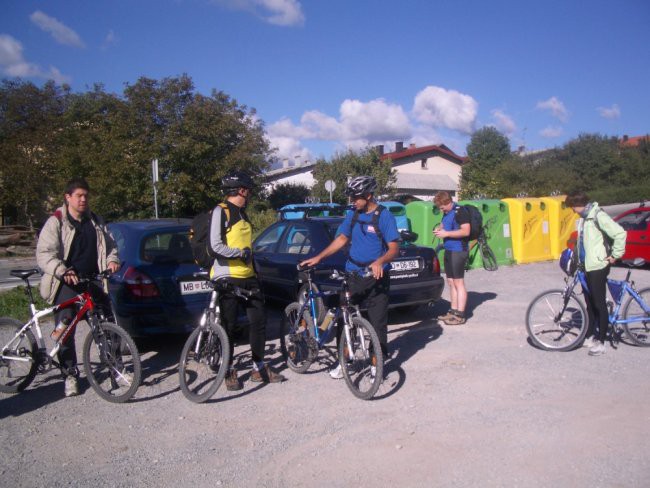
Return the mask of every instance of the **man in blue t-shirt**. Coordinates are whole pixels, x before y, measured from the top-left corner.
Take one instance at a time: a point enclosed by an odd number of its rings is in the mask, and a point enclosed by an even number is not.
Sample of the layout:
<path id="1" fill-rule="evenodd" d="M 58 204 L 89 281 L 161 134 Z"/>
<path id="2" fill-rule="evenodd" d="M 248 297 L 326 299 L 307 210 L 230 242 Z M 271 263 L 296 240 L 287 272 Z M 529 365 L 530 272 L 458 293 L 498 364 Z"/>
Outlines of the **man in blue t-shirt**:
<path id="1" fill-rule="evenodd" d="M 468 245 L 471 228 L 469 213 L 453 202 L 449 193 L 445 191 L 438 191 L 434 198 L 434 203 L 444 214 L 441 225 L 432 231 L 436 237 L 443 239 L 445 252 L 444 261 L 445 271 L 451 295 L 451 309 L 446 315 L 437 317 L 448 325 L 460 325 L 466 323 L 465 311 L 467 300 L 467 293 L 464 281 L 465 266 L 468 259 Z"/>
<path id="2" fill-rule="evenodd" d="M 359 272 L 354 274 L 350 281 L 350 289 L 356 302 L 363 304 L 367 310 L 368 319 L 378 334 L 384 356 L 388 358 L 387 335 L 387 319 L 390 263 L 398 254 L 398 241 L 400 237 L 394 217 L 386 208 L 378 214 L 377 230 L 373 223 L 378 206 L 374 196 L 377 186 L 376 180 L 369 176 L 358 176 L 349 181 L 346 192 L 355 207 L 355 211 L 348 214 L 339 228 L 339 233 L 329 246 L 316 256 L 300 263 L 304 266 L 315 266 L 323 259 L 337 252 L 351 242 L 349 257 L 346 263 L 346 271 Z M 339 365 L 329 373 L 334 378 L 343 378 Z M 360 274 L 367 269 L 373 274 L 365 278 Z"/>

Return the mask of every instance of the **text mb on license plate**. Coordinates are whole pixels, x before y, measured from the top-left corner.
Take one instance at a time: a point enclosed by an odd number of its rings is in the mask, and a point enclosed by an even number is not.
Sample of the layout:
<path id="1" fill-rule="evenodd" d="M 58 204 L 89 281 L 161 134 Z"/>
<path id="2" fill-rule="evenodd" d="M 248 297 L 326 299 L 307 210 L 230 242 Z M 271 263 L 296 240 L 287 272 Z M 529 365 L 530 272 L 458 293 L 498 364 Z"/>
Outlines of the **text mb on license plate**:
<path id="1" fill-rule="evenodd" d="M 401 261 L 396 261 L 392 262 L 392 269 L 398 271 L 402 271 L 415 270 L 419 268 L 419 264 L 418 260 L 405 260 Z"/>
<path id="2" fill-rule="evenodd" d="M 192 294 L 208 292 L 212 290 L 211 282 L 205 281 L 200 280 L 198 281 L 192 281 L 180 282 L 180 286 L 181 294 L 185 295 Z"/>

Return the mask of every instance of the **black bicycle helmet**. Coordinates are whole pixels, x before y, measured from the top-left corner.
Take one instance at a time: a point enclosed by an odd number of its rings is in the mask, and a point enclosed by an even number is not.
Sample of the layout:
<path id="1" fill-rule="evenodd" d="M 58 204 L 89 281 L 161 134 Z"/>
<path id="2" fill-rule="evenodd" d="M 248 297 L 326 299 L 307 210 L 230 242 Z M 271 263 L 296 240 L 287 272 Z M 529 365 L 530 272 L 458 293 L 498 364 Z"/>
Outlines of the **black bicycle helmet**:
<path id="1" fill-rule="evenodd" d="M 361 196 L 373 193 L 377 190 L 377 183 L 374 177 L 368 176 L 359 176 L 353 178 L 349 181 L 346 189 L 345 194 L 349 196 Z"/>
<path id="2" fill-rule="evenodd" d="M 237 170 L 229 173 L 222 178 L 222 186 L 223 190 L 227 192 L 241 188 L 245 188 L 252 189 L 255 185 L 253 180 L 250 175 L 242 171 Z"/>

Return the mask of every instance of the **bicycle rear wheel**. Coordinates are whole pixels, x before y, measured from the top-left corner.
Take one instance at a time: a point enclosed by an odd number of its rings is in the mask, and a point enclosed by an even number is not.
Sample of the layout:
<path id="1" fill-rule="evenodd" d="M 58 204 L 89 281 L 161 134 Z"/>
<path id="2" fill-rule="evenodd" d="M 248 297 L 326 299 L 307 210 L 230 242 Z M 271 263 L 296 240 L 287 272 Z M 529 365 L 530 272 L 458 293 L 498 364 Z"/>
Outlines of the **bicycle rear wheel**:
<path id="1" fill-rule="evenodd" d="M 0 319 L 0 347 L 9 346 L 2 351 L 2 355 L 7 357 L 0 359 L 0 392 L 7 393 L 16 393 L 25 389 L 33 380 L 36 374 L 37 370 L 36 354 L 38 349 L 36 341 L 31 330 L 27 330 L 23 336 L 12 341 L 16 334 L 23 324 L 17 320 L 4 317 Z"/>
<path id="2" fill-rule="evenodd" d="M 479 242 L 479 248 L 481 255 L 484 269 L 488 271 L 497 271 L 498 267 L 497 261 L 494 253 L 487 243 L 488 242 Z"/>
<path id="3" fill-rule="evenodd" d="M 533 299 L 526 312 L 526 326 L 528 334 L 533 344 L 542 349 L 554 351 L 569 351 L 579 346 L 583 341 L 587 332 L 588 320 L 585 308 L 581 301 L 573 293 L 566 299 L 564 290 L 549 290 L 539 295 Z"/>
<path id="4" fill-rule="evenodd" d="M 635 300 L 634 297 L 630 297 L 623 310 L 623 318 L 627 320 L 639 318 L 638 322 L 624 324 L 624 329 L 627 335 L 635 345 L 646 347 L 650 347 L 650 313 L 643 308 L 640 303 Z M 650 307 L 650 287 L 639 291 L 638 293 L 646 307 Z"/>
<path id="5" fill-rule="evenodd" d="M 285 309 L 281 327 L 281 349 L 288 367 L 293 371 L 301 374 L 307 371 L 316 358 L 318 349 L 313 333 L 313 321 L 307 309 L 301 314 L 302 306 L 299 302 L 295 302 L 288 305 Z"/>
<path id="6" fill-rule="evenodd" d="M 91 386 L 102 399 L 115 403 L 122 403 L 131 399 L 139 387 L 141 379 L 141 365 L 139 353 L 133 340 L 123 328 L 116 324 L 108 322 L 102 322 L 86 336 L 83 347 L 83 363 L 86 376 Z"/>
<path id="7" fill-rule="evenodd" d="M 374 396 L 383 380 L 383 356 L 378 336 L 371 324 L 366 320 L 360 317 L 353 317 L 349 328 L 350 336 L 349 343 L 344 331 L 339 346 L 339 361 L 346 384 L 355 397 L 367 400 Z"/>
<path id="8" fill-rule="evenodd" d="M 230 344 L 225 329 L 213 320 L 209 320 L 209 326 L 198 327 L 190 334 L 182 350 L 179 365 L 179 379 L 181 391 L 188 400 L 197 403 L 202 403 L 212 397 L 224 380 L 230 363 Z"/>

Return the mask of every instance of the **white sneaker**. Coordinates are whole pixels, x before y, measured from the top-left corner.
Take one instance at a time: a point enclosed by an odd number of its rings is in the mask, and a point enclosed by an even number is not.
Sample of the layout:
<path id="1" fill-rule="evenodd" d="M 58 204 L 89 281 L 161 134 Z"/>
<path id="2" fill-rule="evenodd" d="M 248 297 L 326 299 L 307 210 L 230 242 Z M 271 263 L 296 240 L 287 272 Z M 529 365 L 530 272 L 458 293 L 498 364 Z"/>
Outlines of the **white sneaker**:
<path id="1" fill-rule="evenodd" d="M 334 369 L 330 370 L 329 374 L 332 379 L 343 379 L 343 375 L 341 366 L 339 363 Z"/>
<path id="2" fill-rule="evenodd" d="M 591 348 L 595 345 L 596 341 L 596 340 L 594 336 L 590 336 L 585 339 L 582 345 L 582 347 Z"/>
<path id="3" fill-rule="evenodd" d="M 72 376 L 67 376 L 65 380 L 64 393 L 65 397 L 75 396 L 79 394 L 78 382 L 76 377 Z"/>
<path id="4" fill-rule="evenodd" d="M 605 354 L 606 350 L 606 348 L 604 342 L 596 341 L 594 341 L 594 346 L 591 347 L 588 354 L 591 356 L 597 356 Z"/>

